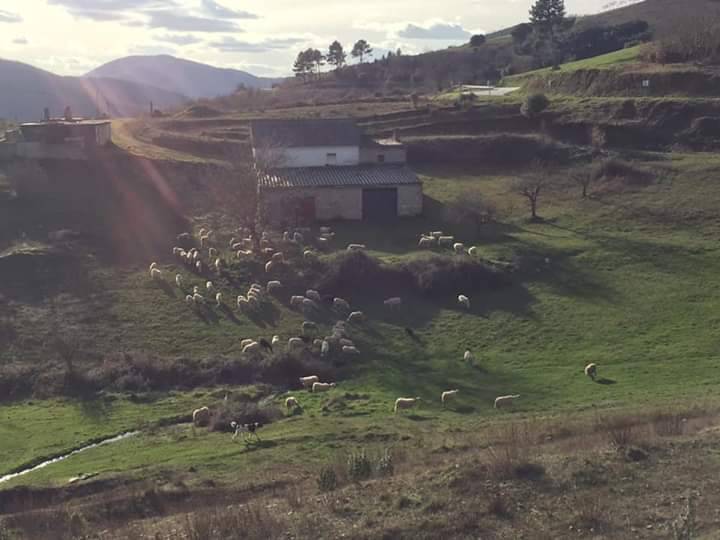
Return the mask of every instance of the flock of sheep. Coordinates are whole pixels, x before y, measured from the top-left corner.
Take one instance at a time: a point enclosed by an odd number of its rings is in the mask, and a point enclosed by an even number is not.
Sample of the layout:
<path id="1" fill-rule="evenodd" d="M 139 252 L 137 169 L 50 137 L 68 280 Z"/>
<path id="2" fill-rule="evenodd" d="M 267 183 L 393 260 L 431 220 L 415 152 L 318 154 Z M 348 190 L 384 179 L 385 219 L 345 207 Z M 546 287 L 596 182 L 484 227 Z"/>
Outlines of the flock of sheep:
<path id="1" fill-rule="evenodd" d="M 347 324 L 361 324 L 367 319 L 362 311 L 352 311 L 349 301 L 338 297 L 322 297 L 318 291 L 309 289 L 302 295 L 293 295 L 289 297 L 290 308 L 300 308 L 306 315 L 317 311 L 323 303 L 329 303 L 334 311 L 343 318 L 336 322 L 330 335 L 318 338 L 319 329 L 316 323 L 309 321 L 302 322 L 300 336 L 288 338 L 287 348 L 290 352 L 310 345 L 313 352 L 325 357 L 334 349 L 345 355 L 359 355 L 360 351 L 348 336 Z M 226 264 L 218 249 L 211 245 L 213 241 L 213 232 L 201 228 L 198 238 L 199 248 L 173 248 L 173 255 L 190 269 L 198 274 L 204 274 L 206 270 L 221 274 Z M 231 239 L 228 246 L 236 258 L 241 259 L 253 256 L 258 252 L 268 259 L 263 266 L 268 275 L 279 265 L 285 264 L 285 254 L 274 245 L 267 233 L 263 232 L 257 241 L 249 229 L 240 229 L 242 240 Z M 278 295 L 285 288 L 280 280 L 269 280 L 265 286 L 253 282 L 245 295 L 237 296 L 236 305 L 239 310 L 256 309 L 264 300 L 266 295 Z M 421 234 L 419 244 L 420 248 L 451 247 L 456 254 L 466 253 L 465 245 L 438 231 L 427 234 Z M 275 334 L 269 343 L 265 338 L 242 340 L 241 347 L 243 354 L 260 354 L 263 348 L 272 351 L 281 344 L 281 337 Z M 316 257 L 316 251 L 304 247 L 305 236 L 311 231 L 306 229 L 293 232 L 285 231 L 282 236 L 282 244 L 297 246 L 305 260 Z M 313 393 L 324 392 L 336 387 L 336 382 L 321 382 L 317 374 L 299 378 L 300 385 Z M 393 409 L 393 413 L 413 408 L 421 401 L 421 397 L 397 397 Z M 206 299 L 199 286 L 194 286 L 191 293 L 185 296 L 186 303 L 194 307 L 205 305 Z M 217 290 L 212 280 L 205 282 L 205 292 L 215 300 L 215 305 L 220 309 L 224 304 L 223 294 Z M 206 406 L 193 411 L 193 426 L 207 425 L 211 413 Z M 316 241 L 320 249 L 326 248 L 335 235 L 328 227 L 322 227 Z M 521 395 L 513 394 L 498 396 L 494 401 L 494 409 L 510 406 Z M 254 434 L 259 425 L 232 423 L 236 438 L 240 433 Z M 459 389 L 442 391 L 440 398 L 443 407 L 458 395 Z M 163 280 L 163 274 L 156 263 L 152 263 L 149 268 L 151 280 Z M 290 395 L 285 401 L 286 409 L 291 410 L 301 407 L 299 398 Z M 402 297 L 393 297 L 385 300 L 383 304 L 391 310 L 402 305 Z M 470 298 L 463 293 L 457 296 L 457 303 L 466 310 L 470 309 Z M 585 369 L 585 375 L 595 381 L 597 373 L 597 364 L 588 364 Z M 175 276 L 175 286 L 185 291 L 185 281 L 180 273 Z M 194 241 L 188 232 L 178 236 L 179 241 L 187 244 Z M 473 352 L 466 350 L 462 359 L 471 365 L 474 361 Z M 365 250 L 366 246 L 362 244 L 348 244 L 347 251 Z M 477 256 L 477 247 L 467 248 L 467 255 Z M 202 256 L 207 251 L 207 262 Z M 405 330 L 412 336 L 412 329 Z"/>

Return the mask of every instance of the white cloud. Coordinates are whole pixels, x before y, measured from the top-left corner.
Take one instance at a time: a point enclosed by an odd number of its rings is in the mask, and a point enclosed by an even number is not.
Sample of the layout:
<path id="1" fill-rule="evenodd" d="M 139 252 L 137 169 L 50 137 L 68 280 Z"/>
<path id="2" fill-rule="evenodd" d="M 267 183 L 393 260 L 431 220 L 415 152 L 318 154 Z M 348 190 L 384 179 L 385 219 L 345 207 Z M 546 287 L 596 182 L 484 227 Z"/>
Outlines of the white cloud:
<path id="1" fill-rule="evenodd" d="M 258 19 L 257 15 L 245 11 L 226 8 L 213 0 L 202 0 L 202 6 L 207 14 L 213 17 L 220 18 L 251 19 Z"/>
<path id="2" fill-rule="evenodd" d="M 18 14 L 3 10 L 0 10 L 0 23 L 21 23 L 24 19 Z"/>

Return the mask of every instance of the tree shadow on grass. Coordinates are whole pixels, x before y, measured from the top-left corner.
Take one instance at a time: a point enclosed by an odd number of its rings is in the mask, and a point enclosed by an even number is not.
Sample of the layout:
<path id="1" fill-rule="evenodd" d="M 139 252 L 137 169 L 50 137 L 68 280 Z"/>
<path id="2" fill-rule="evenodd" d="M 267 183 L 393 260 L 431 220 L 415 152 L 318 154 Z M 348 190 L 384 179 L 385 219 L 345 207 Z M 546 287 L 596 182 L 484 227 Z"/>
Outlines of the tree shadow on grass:
<path id="1" fill-rule="evenodd" d="M 241 444 L 244 444 L 244 448 L 241 453 L 246 453 L 255 451 L 265 449 L 273 448 L 278 446 L 278 443 L 276 441 L 268 440 L 251 440 L 247 441 L 241 441 Z"/>

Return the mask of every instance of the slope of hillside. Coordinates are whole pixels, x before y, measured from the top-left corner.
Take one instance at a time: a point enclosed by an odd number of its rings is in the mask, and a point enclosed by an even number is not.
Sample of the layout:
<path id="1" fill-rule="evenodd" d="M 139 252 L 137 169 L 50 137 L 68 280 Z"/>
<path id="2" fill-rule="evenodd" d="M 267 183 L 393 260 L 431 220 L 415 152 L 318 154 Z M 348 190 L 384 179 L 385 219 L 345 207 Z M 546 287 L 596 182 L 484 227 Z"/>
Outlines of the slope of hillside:
<path id="1" fill-rule="evenodd" d="M 114 60 L 91 71 L 85 76 L 90 78 L 105 77 L 146 84 L 170 91 L 181 93 L 192 98 L 213 97 L 230 94 L 240 85 L 258 88 L 269 88 L 277 80 L 273 79 L 257 77 L 249 73 L 232 69 L 225 69 L 166 55 L 156 56 L 131 56 Z"/>
<path id="2" fill-rule="evenodd" d="M 181 94 L 141 84 L 126 81 L 103 78 L 62 77 L 26 64 L 0 59 L 0 117 L 22 121 L 42 118 L 43 108 L 48 107 L 52 115 L 60 115 L 66 106 L 70 106 L 74 114 L 82 116 L 92 116 L 98 113 L 106 113 L 112 116 L 134 116 L 148 110 L 150 101 L 158 108 L 164 109 L 176 107 L 188 100 Z"/>

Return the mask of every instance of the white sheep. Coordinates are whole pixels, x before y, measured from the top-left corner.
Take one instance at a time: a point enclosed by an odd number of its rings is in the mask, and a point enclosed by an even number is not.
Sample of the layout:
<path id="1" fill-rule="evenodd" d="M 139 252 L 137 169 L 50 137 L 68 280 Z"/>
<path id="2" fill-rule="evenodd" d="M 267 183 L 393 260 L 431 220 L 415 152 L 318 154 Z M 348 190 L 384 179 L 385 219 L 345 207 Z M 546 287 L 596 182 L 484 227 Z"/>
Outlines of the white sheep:
<path id="1" fill-rule="evenodd" d="M 329 243 L 329 239 L 324 237 L 319 237 L 316 239 L 319 247 L 323 248 L 327 247 Z"/>
<path id="2" fill-rule="evenodd" d="M 343 346 L 342 349 L 343 354 L 355 355 L 359 355 L 360 351 L 354 346 Z"/>
<path id="3" fill-rule="evenodd" d="M 295 232 L 293 235 L 293 241 L 296 243 L 300 244 L 304 243 L 304 238 L 302 234 L 298 232 Z"/>
<path id="4" fill-rule="evenodd" d="M 193 427 L 201 427 L 209 424 L 211 416 L 210 409 L 207 407 L 200 407 L 202 408 L 195 409 L 192 414 Z"/>
<path id="5" fill-rule="evenodd" d="M 162 272 L 159 268 L 154 268 L 150 270 L 150 275 L 153 280 L 158 280 L 162 279 Z"/>
<path id="6" fill-rule="evenodd" d="M 446 402 L 451 401 L 450 400 L 455 398 L 459 391 L 459 389 L 453 389 L 455 390 L 450 390 L 442 392 L 441 397 L 441 401 L 443 405 L 444 407 L 446 403 Z"/>
<path id="7" fill-rule="evenodd" d="M 454 241 L 454 236 L 441 236 L 439 237 L 438 238 L 438 244 L 441 246 L 445 246 L 452 247 L 455 242 Z"/>
<path id="8" fill-rule="evenodd" d="M 364 321 L 365 320 L 365 316 L 363 312 L 360 311 L 356 311 L 351 313 L 350 314 L 347 319 L 348 324 L 349 323 L 359 323 Z"/>
<path id="9" fill-rule="evenodd" d="M 316 335 L 318 331 L 318 327 L 317 326 L 314 322 L 304 321 L 301 326 L 302 334 L 305 335 Z"/>
<path id="10" fill-rule="evenodd" d="M 275 250 L 274 249 L 270 247 L 267 247 L 262 249 L 262 253 L 267 256 L 271 256 L 275 254 Z"/>
<path id="11" fill-rule="evenodd" d="M 219 292 L 215 294 L 216 303 L 216 307 L 218 308 L 222 307 L 223 304 L 222 299 L 222 294 L 223 293 Z"/>
<path id="12" fill-rule="evenodd" d="M 414 408 L 421 399 L 419 396 L 414 398 L 397 398 L 395 402 L 394 409 L 395 415 L 399 410 L 406 409 Z"/>
<path id="13" fill-rule="evenodd" d="M 213 293 L 215 288 L 213 282 L 211 281 L 207 281 L 206 284 L 206 288 L 208 292 L 209 293 Z"/>
<path id="14" fill-rule="evenodd" d="M 228 244 L 229 248 L 232 249 L 236 242 L 236 238 L 232 236 Z"/>
<path id="15" fill-rule="evenodd" d="M 323 357 L 328 355 L 330 349 L 330 345 L 328 341 L 324 339 L 321 344 L 320 352 Z"/>
<path id="16" fill-rule="evenodd" d="M 315 257 L 315 253 L 311 250 L 306 250 L 303 252 L 303 256 L 305 260 L 309 260 L 314 258 Z"/>
<path id="17" fill-rule="evenodd" d="M 204 304 L 205 302 L 205 298 L 201 295 L 199 293 L 195 293 L 193 296 L 193 300 L 195 304 Z"/>
<path id="18" fill-rule="evenodd" d="M 253 339 L 245 338 L 247 339 L 243 339 L 240 344 L 241 348 L 242 349 L 248 345 L 254 342 L 254 340 Z"/>
<path id="19" fill-rule="evenodd" d="M 207 232 L 208 231 L 204 228 L 201 228 L 199 231 L 198 236 L 205 236 Z"/>
<path id="20" fill-rule="evenodd" d="M 252 343 L 248 344 L 244 347 L 243 346 L 242 352 L 246 354 L 252 353 L 256 353 L 260 352 L 261 348 L 261 346 L 258 342 L 254 341 Z"/>
<path id="21" fill-rule="evenodd" d="M 242 242 L 237 242 L 231 245 L 231 249 L 234 251 L 242 250 L 245 246 L 246 245 Z"/>
<path id="22" fill-rule="evenodd" d="M 237 307 L 240 308 L 247 307 L 249 303 L 248 299 L 244 296 L 240 295 L 237 298 Z"/>
<path id="23" fill-rule="evenodd" d="M 366 249 L 366 245 L 362 244 L 349 244 L 347 247 L 347 251 L 359 251 L 364 250 Z"/>
<path id="24" fill-rule="evenodd" d="M 155 262 L 154 262 L 149 265 L 149 272 L 151 272 L 158 267 L 158 264 Z"/>
<path id="25" fill-rule="evenodd" d="M 202 273 L 203 269 L 203 266 L 202 261 L 198 260 L 195 266 L 198 273 Z"/>
<path id="26" fill-rule="evenodd" d="M 283 240 L 283 242 L 285 242 L 287 243 L 291 241 L 290 234 L 288 231 L 284 231 L 282 236 Z"/>
<path id="27" fill-rule="evenodd" d="M 200 290 L 199 286 L 194 286 L 193 289 L 193 294 L 197 294 L 201 291 Z"/>
<path id="28" fill-rule="evenodd" d="M 193 296 L 191 295 L 186 295 L 185 299 L 186 303 L 187 304 L 189 305 L 193 303 Z"/>
<path id="29" fill-rule="evenodd" d="M 271 344 L 273 347 L 280 344 L 281 339 L 279 335 L 275 335 L 272 337 Z"/>
<path id="30" fill-rule="evenodd" d="M 287 410 L 298 408 L 300 407 L 298 400 L 294 397 L 293 396 L 289 396 L 285 401 L 285 406 Z"/>
<path id="31" fill-rule="evenodd" d="M 281 289 L 283 287 L 281 282 L 277 280 L 273 281 L 268 281 L 266 289 L 268 293 L 272 293 L 274 291 Z"/>
<path id="32" fill-rule="evenodd" d="M 314 375 L 310 376 L 300 377 L 299 380 L 303 387 L 306 388 L 311 388 L 314 383 L 319 382 L 319 378 L 317 375 Z"/>
<path id="33" fill-rule="evenodd" d="M 426 237 L 424 236 L 419 239 L 418 246 L 421 248 L 430 248 L 436 245 L 436 241 L 438 241 L 433 237 Z"/>
<path id="34" fill-rule="evenodd" d="M 585 375 L 592 379 L 593 381 L 596 379 L 597 373 L 597 365 L 594 363 L 590 363 L 585 367 L 584 371 Z"/>
<path id="35" fill-rule="evenodd" d="M 218 273 L 221 273 L 223 266 L 223 261 L 221 258 L 217 258 L 214 263 L 215 268 Z"/>
<path id="36" fill-rule="evenodd" d="M 470 350 L 466 350 L 463 357 L 464 361 L 471 364 L 474 362 L 474 357 Z"/>
<path id="37" fill-rule="evenodd" d="M 320 392 L 324 392 L 328 391 L 332 388 L 336 388 L 336 383 L 330 383 L 314 382 L 312 386 L 312 391 L 313 393 Z"/>
<path id="38" fill-rule="evenodd" d="M 298 306 L 302 305 L 305 298 L 304 296 L 292 295 L 290 301 L 290 305 L 293 306 Z"/>
<path id="39" fill-rule="evenodd" d="M 464 253 L 465 249 L 465 245 L 462 243 L 458 242 L 453 244 L 453 250 L 457 253 L 459 254 Z"/>
<path id="40" fill-rule="evenodd" d="M 308 298 L 316 302 L 322 302 L 322 298 L 318 291 L 310 289 L 308 290 L 307 290 L 305 294 L 306 298 Z"/>
<path id="41" fill-rule="evenodd" d="M 517 395 L 510 395 L 500 396 L 495 399 L 494 404 L 494 409 L 498 409 L 502 407 L 512 405 L 514 400 L 520 397 L 518 393 Z"/>
<path id="42" fill-rule="evenodd" d="M 175 279 L 176 284 L 178 288 L 182 289 L 183 287 L 183 279 L 181 274 L 176 274 Z"/>
<path id="43" fill-rule="evenodd" d="M 284 254 L 281 252 L 277 252 L 273 254 L 272 255 L 271 260 L 277 262 L 283 262 L 284 260 Z"/>
<path id="44" fill-rule="evenodd" d="M 200 248 L 203 249 L 209 241 L 210 239 L 209 235 L 202 235 L 204 236 L 200 236 L 199 241 L 200 239 Z"/>
<path id="45" fill-rule="evenodd" d="M 384 301 L 384 305 L 391 308 L 394 308 L 401 305 L 403 300 L 399 297 L 394 297 L 387 299 Z"/>
<path id="46" fill-rule="evenodd" d="M 241 250 L 237 250 L 236 254 L 236 258 L 240 259 L 244 257 L 248 257 L 252 255 L 252 251 L 240 249 Z"/>
<path id="47" fill-rule="evenodd" d="M 173 255 L 178 256 L 182 256 L 182 253 L 183 255 L 185 251 L 182 248 L 178 247 L 173 247 Z"/>
<path id="48" fill-rule="evenodd" d="M 341 298 L 337 297 L 336 296 L 333 300 L 333 306 L 337 309 L 342 309 L 346 311 L 350 311 L 350 304 L 345 300 Z"/>
<path id="49" fill-rule="evenodd" d="M 445 234 L 441 231 L 432 231 L 434 232 L 430 232 L 429 236 L 430 236 L 437 239 L 443 236 Z"/>
<path id="50" fill-rule="evenodd" d="M 458 296 L 458 303 L 462 306 L 469 310 L 470 308 L 470 299 L 465 295 L 462 294 Z"/>
<path id="51" fill-rule="evenodd" d="M 478 248 L 475 246 L 473 246 L 468 249 L 468 255 L 474 257 L 478 255 Z"/>
<path id="52" fill-rule="evenodd" d="M 265 271 L 266 273 L 270 273 L 276 264 L 273 260 L 269 261 L 265 264 Z"/>
<path id="53" fill-rule="evenodd" d="M 217 256 L 218 252 L 216 248 L 210 247 L 208 250 L 208 255 L 209 259 L 215 259 Z"/>
<path id="54" fill-rule="evenodd" d="M 301 338 L 297 337 L 292 337 L 294 338 L 289 338 L 288 343 L 288 349 L 291 350 L 304 346 L 304 342 Z"/>

